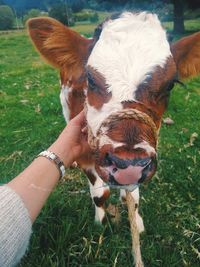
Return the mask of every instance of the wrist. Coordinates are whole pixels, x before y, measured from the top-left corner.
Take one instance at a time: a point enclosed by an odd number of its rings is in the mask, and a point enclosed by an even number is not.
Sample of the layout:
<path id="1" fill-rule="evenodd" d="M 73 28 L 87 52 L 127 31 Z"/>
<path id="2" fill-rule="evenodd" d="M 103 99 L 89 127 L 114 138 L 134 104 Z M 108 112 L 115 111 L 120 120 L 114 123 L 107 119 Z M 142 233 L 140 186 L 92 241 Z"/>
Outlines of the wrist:
<path id="1" fill-rule="evenodd" d="M 64 164 L 60 158 L 61 157 L 59 157 L 53 152 L 49 150 L 44 150 L 46 151 L 42 151 L 38 156 L 39 157 L 44 157 L 48 159 L 49 160 L 54 163 L 58 170 L 60 174 L 60 178 L 62 178 L 65 174 L 65 168 Z"/>
<path id="2" fill-rule="evenodd" d="M 57 155 L 61 160 L 64 164 L 65 167 L 69 167 L 73 162 L 72 150 L 71 152 L 70 149 L 68 145 L 58 144 L 55 142 L 55 143 L 51 145 L 48 149 L 49 150 Z"/>

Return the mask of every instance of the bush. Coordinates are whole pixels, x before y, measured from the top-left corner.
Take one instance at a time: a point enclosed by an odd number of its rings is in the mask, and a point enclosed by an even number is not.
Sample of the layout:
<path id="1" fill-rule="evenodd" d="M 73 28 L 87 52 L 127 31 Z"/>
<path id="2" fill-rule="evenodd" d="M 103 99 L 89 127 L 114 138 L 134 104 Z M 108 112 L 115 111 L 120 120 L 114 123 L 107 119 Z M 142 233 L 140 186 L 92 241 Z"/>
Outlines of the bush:
<path id="1" fill-rule="evenodd" d="M 90 22 L 93 23 L 95 23 L 99 21 L 99 17 L 97 12 L 93 13 L 95 14 L 91 14 L 90 18 Z"/>
<path id="2" fill-rule="evenodd" d="M 52 7 L 49 12 L 49 16 L 56 19 L 65 25 L 69 26 L 73 26 L 74 24 L 74 17 L 73 17 L 71 9 L 64 4 L 65 3 L 61 3 L 53 6 Z"/>
<path id="3" fill-rule="evenodd" d="M 200 8 L 198 8 L 194 10 L 188 9 L 184 12 L 184 18 L 188 20 L 193 19 L 198 19 L 200 16 Z"/>
<path id="4" fill-rule="evenodd" d="M 94 13 L 90 11 L 85 10 L 85 11 L 80 12 L 75 14 L 74 17 L 76 22 L 82 22 L 89 21 L 93 23 L 97 22 L 99 19 L 98 13 L 96 12 Z"/>
<path id="5" fill-rule="evenodd" d="M 79 13 L 78 13 L 74 15 L 75 19 L 76 22 L 89 21 L 90 19 L 90 14 L 87 12 L 81 12 Z"/>
<path id="6" fill-rule="evenodd" d="M 31 11 L 30 9 L 26 15 L 24 15 L 23 22 L 25 23 L 28 19 L 41 16 L 41 11 L 38 9 L 31 9 Z"/>
<path id="7" fill-rule="evenodd" d="M 77 1 L 73 1 L 70 5 L 71 8 L 74 13 L 79 12 L 83 9 L 85 5 L 85 1 L 83 0 L 75 0 Z"/>
<path id="8" fill-rule="evenodd" d="M 173 5 L 171 4 L 166 5 L 168 4 L 164 5 L 162 6 L 164 7 L 155 8 L 157 9 L 153 10 L 154 12 L 158 14 L 161 21 L 164 22 L 169 21 L 173 21 L 173 16 L 174 18 L 173 11 Z"/>
<path id="9" fill-rule="evenodd" d="M 4 30 L 11 29 L 13 26 L 15 18 L 14 14 L 12 10 L 9 6 L 3 5 L 1 5 L 0 8 L 0 30 Z"/>

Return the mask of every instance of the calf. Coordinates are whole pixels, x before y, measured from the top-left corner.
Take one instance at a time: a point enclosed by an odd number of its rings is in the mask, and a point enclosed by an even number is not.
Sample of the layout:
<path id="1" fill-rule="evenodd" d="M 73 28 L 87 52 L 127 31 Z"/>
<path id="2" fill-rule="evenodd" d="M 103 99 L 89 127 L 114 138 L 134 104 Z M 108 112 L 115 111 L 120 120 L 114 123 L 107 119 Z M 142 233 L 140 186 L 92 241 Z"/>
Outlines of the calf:
<path id="1" fill-rule="evenodd" d="M 143 230 L 143 222 L 138 213 L 139 192 L 138 185 L 150 179 L 155 174 L 157 163 L 157 141 L 163 113 L 166 109 L 170 93 L 179 76 L 185 78 L 200 73 L 200 32 L 185 38 L 170 46 L 167 39 L 166 33 L 156 15 L 147 12 L 135 13 L 126 12 L 108 19 L 96 28 L 93 39 L 87 39 L 51 18 L 35 18 L 28 21 L 28 28 L 30 36 L 36 48 L 48 63 L 59 69 L 61 80 L 61 89 L 60 98 L 66 123 L 85 107 L 89 133 L 89 142 L 91 146 L 91 152 L 87 158 L 79 158 L 78 163 L 88 176 L 91 195 L 95 205 L 95 220 L 101 223 L 105 217 L 104 202 L 109 196 L 109 187 L 119 188 L 121 197 L 125 196 L 125 189 L 130 191 L 136 203 L 136 221 L 139 232 Z"/>

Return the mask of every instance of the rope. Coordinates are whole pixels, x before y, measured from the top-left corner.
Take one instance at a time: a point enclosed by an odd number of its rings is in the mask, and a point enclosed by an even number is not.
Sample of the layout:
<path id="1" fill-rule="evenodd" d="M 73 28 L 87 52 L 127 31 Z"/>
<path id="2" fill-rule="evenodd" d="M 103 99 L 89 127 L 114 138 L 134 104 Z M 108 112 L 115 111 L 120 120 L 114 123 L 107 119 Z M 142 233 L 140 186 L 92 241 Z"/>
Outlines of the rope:
<path id="1" fill-rule="evenodd" d="M 88 124 L 88 142 L 91 148 L 93 149 L 97 149 L 98 147 L 99 140 L 104 134 L 105 136 L 105 129 L 107 126 L 108 128 L 111 123 L 120 121 L 126 119 L 134 119 L 143 123 L 144 123 L 150 127 L 152 131 L 154 138 L 154 139 L 157 144 L 158 133 L 157 128 L 154 122 L 150 116 L 145 113 L 140 111 L 136 109 L 123 109 L 123 110 L 113 113 L 106 118 L 102 123 L 99 128 L 96 134 L 96 136 L 94 136 L 91 129 Z M 86 111 L 87 113 L 87 108 Z"/>
<path id="2" fill-rule="evenodd" d="M 134 257 L 135 265 L 135 267 L 144 267 L 142 260 L 140 246 L 139 233 L 138 228 L 136 223 L 135 208 L 135 203 L 134 199 L 129 191 L 126 191 L 126 196 L 128 211 L 128 215 L 130 224 L 132 241 L 132 253 Z"/>

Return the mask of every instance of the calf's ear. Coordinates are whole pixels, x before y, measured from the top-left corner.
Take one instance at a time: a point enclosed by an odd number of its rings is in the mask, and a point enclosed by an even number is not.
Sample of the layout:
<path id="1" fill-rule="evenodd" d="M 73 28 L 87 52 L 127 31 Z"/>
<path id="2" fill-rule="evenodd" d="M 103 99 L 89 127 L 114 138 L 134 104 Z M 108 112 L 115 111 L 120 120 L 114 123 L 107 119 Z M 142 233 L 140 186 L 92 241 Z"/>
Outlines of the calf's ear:
<path id="1" fill-rule="evenodd" d="M 31 38 L 34 45 L 39 52 L 45 60 L 53 66 L 60 69 L 65 68 L 69 75 L 78 76 L 82 74 L 85 64 L 89 55 L 90 46 L 92 42 L 92 40 L 83 37 L 79 34 L 54 19 L 46 17 L 40 17 L 38 18 L 29 19 L 27 23 L 28 32 Z"/>
<path id="2" fill-rule="evenodd" d="M 179 77 L 183 79 L 198 75 L 200 74 L 200 32 L 199 32 L 183 38 L 171 45 L 171 50 L 176 64 L 178 69 Z"/>

